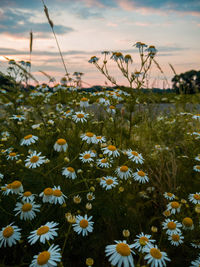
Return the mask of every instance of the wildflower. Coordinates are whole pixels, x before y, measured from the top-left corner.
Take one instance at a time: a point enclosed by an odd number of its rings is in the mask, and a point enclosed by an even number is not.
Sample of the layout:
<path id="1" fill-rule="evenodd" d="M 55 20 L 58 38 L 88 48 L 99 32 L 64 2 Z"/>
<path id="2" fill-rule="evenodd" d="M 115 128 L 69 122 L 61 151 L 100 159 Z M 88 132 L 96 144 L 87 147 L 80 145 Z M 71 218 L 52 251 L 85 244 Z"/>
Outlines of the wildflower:
<path id="1" fill-rule="evenodd" d="M 86 203 L 86 207 L 85 205 L 86 209 L 91 210 L 92 208 L 92 204 L 90 203 Z"/>
<path id="2" fill-rule="evenodd" d="M 82 123 L 87 122 L 87 117 L 88 119 L 89 114 L 87 114 L 82 111 L 78 112 L 75 112 L 75 115 L 72 116 L 72 118 L 77 124 L 77 122 L 81 122 Z"/>
<path id="3" fill-rule="evenodd" d="M 156 50 L 155 46 L 152 45 L 148 47 L 145 51 L 146 51 L 151 55 L 149 56 L 154 56 L 157 52 L 157 48 Z"/>
<path id="4" fill-rule="evenodd" d="M 19 214 L 20 214 L 20 219 L 23 220 L 31 220 L 35 218 L 36 214 L 35 212 L 39 212 L 39 209 L 41 205 L 37 204 L 36 205 L 34 201 L 29 201 L 31 202 L 25 202 L 21 203 L 17 202 L 16 204 L 16 208 L 13 210 L 16 211 L 15 217 L 16 216 Z"/>
<path id="5" fill-rule="evenodd" d="M 61 261 L 61 255 L 60 250 L 61 250 L 58 245 L 54 245 L 54 244 L 49 247 L 48 251 L 44 251 L 39 253 L 39 254 L 34 256 L 31 265 L 30 263 L 30 267 L 36 267 L 45 266 L 43 267 L 57 266 L 57 263 Z"/>
<path id="6" fill-rule="evenodd" d="M 33 194 L 29 191 L 25 191 L 27 192 L 21 193 L 19 195 L 20 197 L 23 202 L 32 202 L 34 200 L 35 196 L 35 194 Z"/>
<path id="7" fill-rule="evenodd" d="M 181 208 L 181 204 L 179 202 L 175 201 L 171 202 L 167 205 L 167 210 L 170 210 L 171 214 L 175 214 L 176 212 L 179 213 Z"/>
<path id="8" fill-rule="evenodd" d="M 7 159 L 14 160 L 18 160 L 18 159 L 20 155 L 15 152 L 11 152 L 7 155 Z"/>
<path id="9" fill-rule="evenodd" d="M 21 146 L 24 145 L 28 146 L 34 143 L 38 140 L 38 137 L 31 134 L 30 134 L 26 136 L 22 139 L 20 144 Z"/>
<path id="10" fill-rule="evenodd" d="M 75 179 L 77 176 L 75 171 L 74 168 L 70 167 L 65 167 L 67 168 L 63 168 L 62 175 L 63 175 L 67 178 L 71 179 Z"/>
<path id="11" fill-rule="evenodd" d="M 11 118 L 18 121 L 22 121 L 26 119 L 25 118 L 23 115 L 13 115 Z"/>
<path id="12" fill-rule="evenodd" d="M 40 128 L 41 124 L 39 123 L 40 124 L 35 124 L 31 126 L 33 130 L 34 129 L 40 130 Z"/>
<path id="13" fill-rule="evenodd" d="M 107 190 L 109 190 L 113 188 L 117 185 L 118 185 L 118 182 L 116 177 L 106 176 L 107 177 L 102 177 L 100 181 L 100 185 Z"/>
<path id="14" fill-rule="evenodd" d="M 133 254 L 135 254 L 135 252 L 131 249 L 135 246 L 132 244 L 130 245 L 129 246 L 125 240 L 123 241 L 115 241 L 116 244 L 112 245 L 107 245 L 105 249 L 106 256 L 109 256 L 109 260 L 113 266 L 121 266 L 123 263 L 123 266 L 128 267 L 134 267 L 134 261 L 132 255 Z"/>
<path id="15" fill-rule="evenodd" d="M 170 261 L 171 260 L 167 257 L 167 253 L 163 252 L 160 251 L 156 245 L 155 246 L 155 247 L 151 245 L 151 246 L 148 247 L 148 245 L 144 250 L 144 252 L 148 254 L 144 257 L 144 258 L 150 266 L 150 267 L 165 266 L 166 266 L 166 261 Z"/>
<path id="16" fill-rule="evenodd" d="M 111 60 L 112 59 L 115 61 L 119 60 L 118 59 L 123 61 L 124 59 L 124 58 L 121 52 L 112 52 Z"/>
<path id="17" fill-rule="evenodd" d="M 94 222 L 91 221 L 92 217 L 91 215 L 88 219 L 87 215 L 86 214 L 83 218 L 83 216 L 78 215 L 77 217 L 76 215 L 76 223 L 73 224 L 73 227 L 74 231 L 78 233 L 78 234 L 82 234 L 82 236 L 87 236 L 89 231 L 89 233 L 93 231 L 93 226 Z"/>
<path id="18" fill-rule="evenodd" d="M 116 110 L 115 106 L 111 105 L 107 108 L 107 112 L 111 114 L 116 114 Z"/>
<path id="19" fill-rule="evenodd" d="M 55 227 L 58 226 L 58 223 L 52 222 L 47 222 L 46 224 L 41 226 L 36 230 L 32 231 L 28 237 L 28 241 L 31 245 L 36 243 L 38 240 L 42 243 L 44 244 L 48 239 L 48 242 L 51 238 L 53 240 L 55 236 L 59 236 L 58 235 L 56 231 L 57 230 L 59 229 Z"/>
<path id="20" fill-rule="evenodd" d="M 188 230 L 193 230 L 194 228 L 193 220 L 189 217 L 185 217 L 182 221 L 183 229 Z"/>
<path id="21" fill-rule="evenodd" d="M 47 189 L 46 187 L 42 193 L 41 192 L 39 196 L 42 197 L 42 201 L 45 203 L 51 203 L 53 196 L 53 189 L 49 187 Z"/>
<path id="22" fill-rule="evenodd" d="M 117 149 L 116 146 L 112 145 L 110 145 L 104 148 L 102 148 L 104 154 L 105 154 L 109 155 L 107 156 L 118 157 L 120 154 Z"/>
<path id="23" fill-rule="evenodd" d="M 96 154 L 91 151 L 86 151 L 82 153 L 81 152 L 79 159 L 84 163 L 89 163 L 94 161 L 93 157 L 97 156 L 95 155 Z"/>
<path id="24" fill-rule="evenodd" d="M 193 167 L 193 171 L 194 170 L 198 172 L 200 172 L 200 165 L 196 165 Z"/>
<path id="25" fill-rule="evenodd" d="M 152 243 L 156 242 L 154 241 L 156 240 L 150 239 L 151 237 L 151 235 L 147 235 L 142 232 L 141 234 L 135 236 L 138 238 L 133 241 L 137 243 L 134 243 L 133 247 L 139 251 L 139 252 L 143 252 L 144 248 L 148 247 L 149 245 L 153 245 Z"/>
<path id="26" fill-rule="evenodd" d="M 196 260 L 191 262 L 192 265 L 189 267 L 199 267 L 200 265 L 200 255 Z"/>
<path id="27" fill-rule="evenodd" d="M 122 232 L 123 236 L 127 238 L 128 237 L 130 236 L 130 232 L 127 228 L 127 231 L 125 228 Z"/>
<path id="28" fill-rule="evenodd" d="M 97 166 L 103 168 L 109 168 L 113 165 L 110 164 L 114 162 L 111 160 L 108 161 L 108 158 L 104 158 L 100 159 L 97 159 Z"/>
<path id="29" fill-rule="evenodd" d="M 5 185 L 1 187 L 1 191 L 3 191 L 3 193 L 1 194 L 5 195 L 9 195 L 11 193 L 12 195 L 13 191 L 11 188 L 11 184 L 5 184 Z"/>
<path id="30" fill-rule="evenodd" d="M 197 115 L 193 115 L 192 118 L 195 119 L 200 120 L 200 114 L 195 114 Z"/>
<path id="31" fill-rule="evenodd" d="M 189 194 L 189 198 L 188 196 L 190 202 L 194 204 L 200 204 L 200 193 L 197 193 L 193 194 Z"/>
<path id="32" fill-rule="evenodd" d="M 32 155 L 29 155 L 25 161 L 26 162 L 25 166 L 29 168 L 34 168 L 38 167 L 42 164 L 45 163 L 45 156 L 40 156 L 41 154 L 41 152 L 37 153 L 38 152 L 34 151 L 30 154 Z"/>
<path id="33" fill-rule="evenodd" d="M 200 161 L 200 153 L 199 155 L 195 157 L 195 160 Z"/>
<path id="34" fill-rule="evenodd" d="M 171 214 L 170 210 L 165 210 L 163 213 L 163 214 L 165 217 L 169 217 Z"/>
<path id="35" fill-rule="evenodd" d="M 94 196 L 93 192 L 89 192 L 87 195 L 88 202 L 89 201 L 91 201 L 95 199 L 95 194 Z"/>
<path id="36" fill-rule="evenodd" d="M 191 243 L 190 244 L 191 246 L 195 248 L 200 249 L 200 241 L 196 240 L 195 240 Z"/>
<path id="37" fill-rule="evenodd" d="M 182 230 L 178 229 L 182 227 L 182 224 L 176 221 L 168 219 L 167 219 L 161 224 L 163 225 L 163 229 L 167 229 L 166 234 L 170 235 L 180 233 L 181 231 Z"/>
<path id="38" fill-rule="evenodd" d="M 19 241 L 21 237 L 21 232 L 20 234 L 21 229 L 11 223 L 5 227 L 4 226 L 0 232 L 0 247 L 4 246 L 5 248 L 8 245 L 10 248 L 13 244 L 14 245 Z"/>
<path id="39" fill-rule="evenodd" d="M 131 55 L 127 54 L 128 55 L 125 55 L 124 59 L 125 63 L 130 63 L 128 62 L 132 63 L 133 61 Z"/>
<path id="40" fill-rule="evenodd" d="M 59 138 L 61 139 L 58 139 L 54 145 L 54 150 L 58 152 L 64 151 L 65 153 L 68 147 L 67 141 L 65 139 Z"/>
<path id="41" fill-rule="evenodd" d="M 21 182 L 17 180 L 14 181 L 10 184 L 12 191 L 16 194 L 23 192 L 23 186 Z"/>
<path id="42" fill-rule="evenodd" d="M 50 201 L 51 203 L 55 204 L 59 203 L 61 205 L 65 203 L 65 198 L 67 198 L 67 196 L 62 193 L 60 186 L 55 186 L 51 189 L 53 190 L 53 194 L 52 197 Z"/>
<path id="43" fill-rule="evenodd" d="M 100 59 L 95 56 L 92 56 L 90 60 L 87 62 L 91 63 L 95 63 Z"/>
<path id="44" fill-rule="evenodd" d="M 95 136 L 96 140 L 96 143 L 100 143 L 101 144 L 106 142 L 106 138 L 102 136 Z"/>
<path id="45" fill-rule="evenodd" d="M 195 212 L 199 214 L 200 212 L 200 204 L 197 204 L 195 207 Z"/>
<path id="46" fill-rule="evenodd" d="M 144 183 L 149 182 L 149 178 L 147 177 L 146 173 L 141 170 L 138 170 L 137 168 L 137 172 L 133 173 L 133 176 L 134 180 L 139 182 L 140 183 Z"/>
<path id="47" fill-rule="evenodd" d="M 125 179 L 125 180 L 129 178 L 129 176 L 130 178 L 132 174 L 132 170 L 127 166 L 124 165 L 119 167 L 115 170 L 115 172 L 119 177 L 121 179 Z"/>
<path id="48" fill-rule="evenodd" d="M 1 172 L 0 174 L 0 179 L 3 179 L 4 177 L 4 176 Z"/>
<path id="49" fill-rule="evenodd" d="M 179 233 L 169 235 L 168 239 L 172 245 L 177 246 L 178 246 L 183 243 L 184 236 L 182 236 L 181 232 Z"/>
<path id="50" fill-rule="evenodd" d="M 137 152 L 130 149 L 127 151 L 126 152 L 126 153 L 128 157 L 128 159 L 129 159 L 137 164 L 139 163 L 142 164 L 144 160 L 141 154 Z"/>
<path id="51" fill-rule="evenodd" d="M 77 195 L 73 197 L 73 201 L 75 204 L 79 204 L 81 201 L 82 200 L 80 196 L 78 195 Z"/>
<path id="52" fill-rule="evenodd" d="M 85 108 L 89 106 L 89 103 L 88 98 L 82 97 L 84 98 L 81 98 L 80 102 L 80 106 L 81 108 Z"/>
<path id="53" fill-rule="evenodd" d="M 146 47 L 148 46 L 144 43 L 141 42 L 137 42 L 132 46 L 136 46 L 136 48 L 141 48 Z"/>
<path id="54" fill-rule="evenodd" d="M 94 264 L 94 260 L 91 258 L 87 258 L 86 261 L 86 265 L 90 267 Z"/>
<path id="55" fill-rule="evenodd" d="M 93 143 L 94 145 L 96 142 L 96 137 L 94 133 L 90 132 L 86 132 L 86 133 L 81 135 L 82 142 L 83 141 L 85 141 L 89 144 Z"/>
<path id="56" fill-rule="evenodd" d="M 174 194 L 169 192 L 166 192 L 163 194 L 166 199 L 169 200 L 174 200 L 175 199 L 175 195 Z"/>

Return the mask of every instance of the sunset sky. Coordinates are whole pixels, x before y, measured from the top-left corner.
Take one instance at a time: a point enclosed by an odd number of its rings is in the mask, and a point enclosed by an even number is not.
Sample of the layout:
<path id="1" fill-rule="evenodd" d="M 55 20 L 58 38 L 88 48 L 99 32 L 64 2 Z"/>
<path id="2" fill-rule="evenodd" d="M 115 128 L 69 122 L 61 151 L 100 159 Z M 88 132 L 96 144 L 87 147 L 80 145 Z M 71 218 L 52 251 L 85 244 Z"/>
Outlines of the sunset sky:
<path id="1" fill-rule="evenodd" d="M 95 55 L 100 58 L 102 50 L 118 51 L 131 54 L 134 61 L 132 67 L 132 71 L 136 70 L 139 62 L 138 51 L 133 45 L 138 41 L 144 42 L 149 45 L 155 45 L 158 50 L 157 60 L 163 69 L 169 81 L 174 76 L 168 64 L 172 64 L 178 74 L 193 69 L 200 70 L 200 0 L 178 0 L 174 1 L 164 0 L 64 0 L 46 0 L 45 3 L 49 10 L 50 17 L 54 23 L 56 32 L 66 64 L 69 73 L 76 71 L 84 73 L 83 80 L 89 84 L 94 85 L 105 84 L 105 79 L 92 64 L 88 63 L 89 58 Z M 58 82 L 65 73 L 59 56 L 55 41 L 43 10 L 43 5 L 41 0 L 0 0 L 0 71 L 5 71 L 8 64 L 3 56 L 17 60 L 29 60 L 29 33 L 32 28 L 34 38 L 33 42 L 32 65 L 32 73 L 42 82 L 48 82 L 47 78 L 38 71 L 42 70 L 55 77 Z M 126 84 L 126 82 L 117 70 L 113 61 L 110 65 L 111 72 L 116 78 L 119 84 Z M 162 76 L 154 66 L 151 71 L 151 81 L 155 86 L 155 81 L 162 80 Z"/>

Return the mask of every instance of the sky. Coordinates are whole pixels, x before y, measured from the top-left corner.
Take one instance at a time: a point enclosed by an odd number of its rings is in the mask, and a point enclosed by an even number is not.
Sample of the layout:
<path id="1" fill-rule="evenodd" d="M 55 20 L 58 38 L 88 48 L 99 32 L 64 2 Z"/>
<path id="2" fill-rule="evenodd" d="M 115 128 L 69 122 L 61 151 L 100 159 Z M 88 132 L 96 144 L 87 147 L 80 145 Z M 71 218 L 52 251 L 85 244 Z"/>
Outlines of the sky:
<path id="1" fill-rule="evenodd" d="M 93 64 L 87 63 L 91 56 L 96 56 L 102 58 L 101 51 L 119 51 L 124 54 L 131 54 L 133 62 L 129 71 L 133 72 L 138 70 L 140 61 L 138 51 L 133 45 L 140 40 L 148 45 L 155 45 L 158 51 L 156 59 L 162 68 L 169 83 L 174 75 L 168 63 L 172 64 L 177 74 L 193 69 L 200 70 L 200 0 L 178 0 L 174 1 L 164 0 L 43 0 L 48 8 L 50 17 L 54 24 L 54 29 L 63 54 L 68 72 L 72 75 L 75 71 L 84 73 L 83 80 L 86 87 L 92 85 L 104 85 L 106 81 L 110 84 L 102 74 L 97 70 Z M 17 61 L 24 60 L 29 60 L 29 39 L 31 29 L 33 33 L 32 74 L 41 82 L 48 82 L 48 80 L 39 70 L 43 71 L 51 76 L 55 77 L 58 83 L 65 73 L 51 29 L 48 23 L 43 8 L 42 0 L 0 0 L 0 70 L 5 72 L 8 65 L 7 61 L 4 56 Z M 149 86 L 158 87 L 162 87 L 163 83 L 163 76 L 159 71 L 156 66 L 152 66 L 149 76 Z M 108 60 L 108 68 L 112 76 L 114 76 L 120 85 L 127 85 L 126 81 L 118 70 L 114 61 Z"/>

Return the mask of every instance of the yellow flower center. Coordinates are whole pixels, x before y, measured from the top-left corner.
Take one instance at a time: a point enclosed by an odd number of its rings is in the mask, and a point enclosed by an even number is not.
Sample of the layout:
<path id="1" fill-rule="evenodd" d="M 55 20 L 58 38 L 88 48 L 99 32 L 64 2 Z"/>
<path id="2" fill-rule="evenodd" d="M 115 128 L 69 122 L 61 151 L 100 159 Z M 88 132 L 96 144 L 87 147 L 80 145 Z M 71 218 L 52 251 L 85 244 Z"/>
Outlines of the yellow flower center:
<path id="1" fill-rule="evenodd" d="M 47 226 L 41 226 L 37 231 L 37 235 L 41 235 L 40 236 L 47 233 L 48 231 L 49 233 L 49 227 Z"/>
<path id="2" fill-rule="evenodd" d="M 107 179 L 106 182 L 107 185 L 109 185 L 113 184 L 113 180 L 111 179 Z"/>
<path id="3" fill-rule="evenodd" d="M 84 116 L 85 115 L 80 113 L 78 114 L 77 115 L 78 118 L 83 118 Z"/>
<path id="4" fill-rule="evenodd" d="M 67 170 L 70 172 L 74 172 L 74 168 L 71 167 L 67 167 Z"/>
<path id="5" fill-rule="evenodd" d="M 53 195 L 53 189 L 51 188 L 45 188 L 43 192 L 44 194 L 44 195 L 48 196 Z"/>
<path id="6" fill-rule="evenodd" d="M 101 163 L 107 163 L 107 158 L 106 160 L 105 158 L 101 160 Z"/>
<path id="7" fill-rule="evenodd" d="M 198 165 L 197 164 L 196 169 L 200 170 L 200 165 Z"/>
<path id="8" fill-rule="evenodd" d="M 9 184 L 5 187 L 7 187 L 7 189 L 11 189 L 11 187 L 12 189 L 11 184 Z"/>
<path id="9" fill-rule="evenodd" d="M 30 159 L 31 164 L 32 163 L 36 163 L 39 159 L 39 157 L 37 156 L 32 156 Z"/>
<path id="10" fill-rule="evenodd" d="M 44 251 L 40 253 L 37 258 L 37 264 L 39 265 L 43 265 L 47 263 L 50 258 L 51 255 L 50 252 L 46 251 Z"/>
<path id="11" fill-rule="evenodd" d="M 97 136 L 96 139 L 101 140 L 102 138 L 102 136 Z"/>
<path id="12" fill-rule="evenodd" d="M 33 135 L 31 134 L 24 137 L 25 140 L 32 138 Z"/>
<path id="13" fill-rule="evenodd" d="M 85 228 L 84 229 L 88 227 L 88 221 L 84 219 L 82 219 L 79 224 L 81 228 Z"/>
<path id="14" fill-rule="evenodd" d="M 32 205 L 29 203 L 25 203 L 22 207 L 22 211 L 25 212 L 27 212 L 31 210 L 32 209 Z"/>
<path id="15" fill-rule="evenodd" d="M 200 200 L 200 195 L 198 194 L 194 194 L 193 198 L 194 196 L 194 199 L 199 200 Z"/>
<path id="16" fill-rule="evenodd" d="M 93 137 L 95 135 L 91 132 L 87 132 L 86 135 L 88 137 Z"/>
<path id="17" fill-rule="evenodd" d="M 173 194 L 168 192 L 167 195 L 167 196 L 172 197 L 173 195 Z"/>
<path id="18" fill-rule="evenodd" d="M 59 139 L 55 142 L 59 145 L 61 145 L 61 146 L 66 144 L 67 143 L 66 140 L 61 138 L 62 139 Z"/>
<path id="19" fill-rule="evenodd" d="M 16 115 L 17 118 L 21 118 L 21 115 Z"/>
<path id="20" fill-rule="evenodd" d="M 128 171 L 128 167 L 126 166 L 121 166 L 120 169 L 121 172 L 127 172 Z"/>
<path id="21" fill-rule="evenodd" d="M 115 109 L 115 106 L 112 105 L 108 107 L 111 109 Z"/>
<path id="22" fill-rule="evenodd" d="M 58 189 L 56 189 L 53 191 L 53 195 L 57 197 L 58 197 L 62 196 L 62 192 Z"/>
<path id="23" fill-rule="evenodd" d="M 180 205 L 178 202 L 174 201 L 175 202 L 171 202 L 171 207 L 175 209 L 178 209 Z"/>
<path id="24" fill-rule="evenodd" d="M 10 226 L 6 227 L 3 231 L 3 236 L 6 238 L 8 238 L 13 235 L 14 231 L 13 227 Z"/>
<path id="25" fill-rule="evenodd" d="M 110 145 L 106 148 L 111 151 L 115 151 L 116 150 L 116 146 L 112 145 Z"/>
<path id="26" fill-rule="evenodd" d="M 116 246 L 116 251 L 122 256 L 129 256 L 131 253 L 130 246 L 129 248 L 128 244 L 122 243 L 118 243 Z"/>
<path id="27" fill-rule="evenodd" d="M 180 240 L 180 236 L 177 234 L 173 234 L 172 236 L 172 240 L 175 241 L 179 241 Z"/>
<path id="28" fill-rule="evenodd" d="M 162 258 L 162 254 L 159 249 L 153 248 L 151 248 L 150 251 L 151 256 L 156 259 L 161 259 Z"/>
<path id="29" fill-rule="evenodd" d="M 142 177 L 144 177 L 146 174 L 142 171 L 138 171 L 138 173 L 137 174 Z"/>
<path id="30" fill-rule="evenodd" d="M 11 187 L 12 189 L 16 189 L 20 187 L 22 184 L 21 182 L 16 180 L 17 181 L 15 181 L 11 183 Z"/>
<path id="31" fill-rule="evenodd" d="M 88 99 L 84 97 L 80 99 L 82 100 L 81 101 L 85 102 L 89 100 Z"/>
<path id="32" fill-rule="evenodd" d="M 88 159 L 92 156 L 90 154 L 86 154 L 82 157 L 85 159 Z"/>
<path id="33" fill-rule="evenodd" d="M 139 241 L 140 245 L 145 246 L 149 240 L 147 237 L 143 236 L 139 239 Z"/>
<path id="34" fill-rule="evenodd" d="M 14 157 L 17 155 L 15 152 L 11 152 L 10 154 L 9 152 L 9 156 Z"/>
<path id="35" fill-rule="evenodd" d="M 172 221 L 167 224 L 168 229 L 172 230 L 176 229 L 176 223 L 175 223 Z"/>
<path id="36" fill-rule="evenodd" d="M 26 193 L 25 191 L 23 195 L 26 197 L 28 197 L 32 195 L 32 193 L 30 191 L 26 191 Z"/>
<path id="37" fill-rule="evenodd" d="M 136 151 L 132 151 L 131 154 L 135 156 L 138 156 L 138 153 Z"/>
<path id="38" fill-rule="evenodd" d="M 187 227 L 191 227 L 193 224 L 193 220 L 189 217 L 185 217 L 182 222 L 183 225 Z"/>

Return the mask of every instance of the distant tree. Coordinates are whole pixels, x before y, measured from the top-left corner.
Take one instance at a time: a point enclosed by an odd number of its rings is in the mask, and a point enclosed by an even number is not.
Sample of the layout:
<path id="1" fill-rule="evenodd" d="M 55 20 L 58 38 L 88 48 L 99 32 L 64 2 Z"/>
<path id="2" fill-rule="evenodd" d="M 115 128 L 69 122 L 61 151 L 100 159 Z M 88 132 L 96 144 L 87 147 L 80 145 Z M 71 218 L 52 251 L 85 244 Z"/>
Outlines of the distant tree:
<path id="1" fill-rule="evenodd" d="M 175 75 L 172 79 L 172 84 L 173 82 L 172 88 L 175 89 L 177 94 L 194 94 L 198 92 L 200 92 L 200 71 L 192 70 L 191 70 L 184 73 L 182 73 L 179 75 Z"/>

